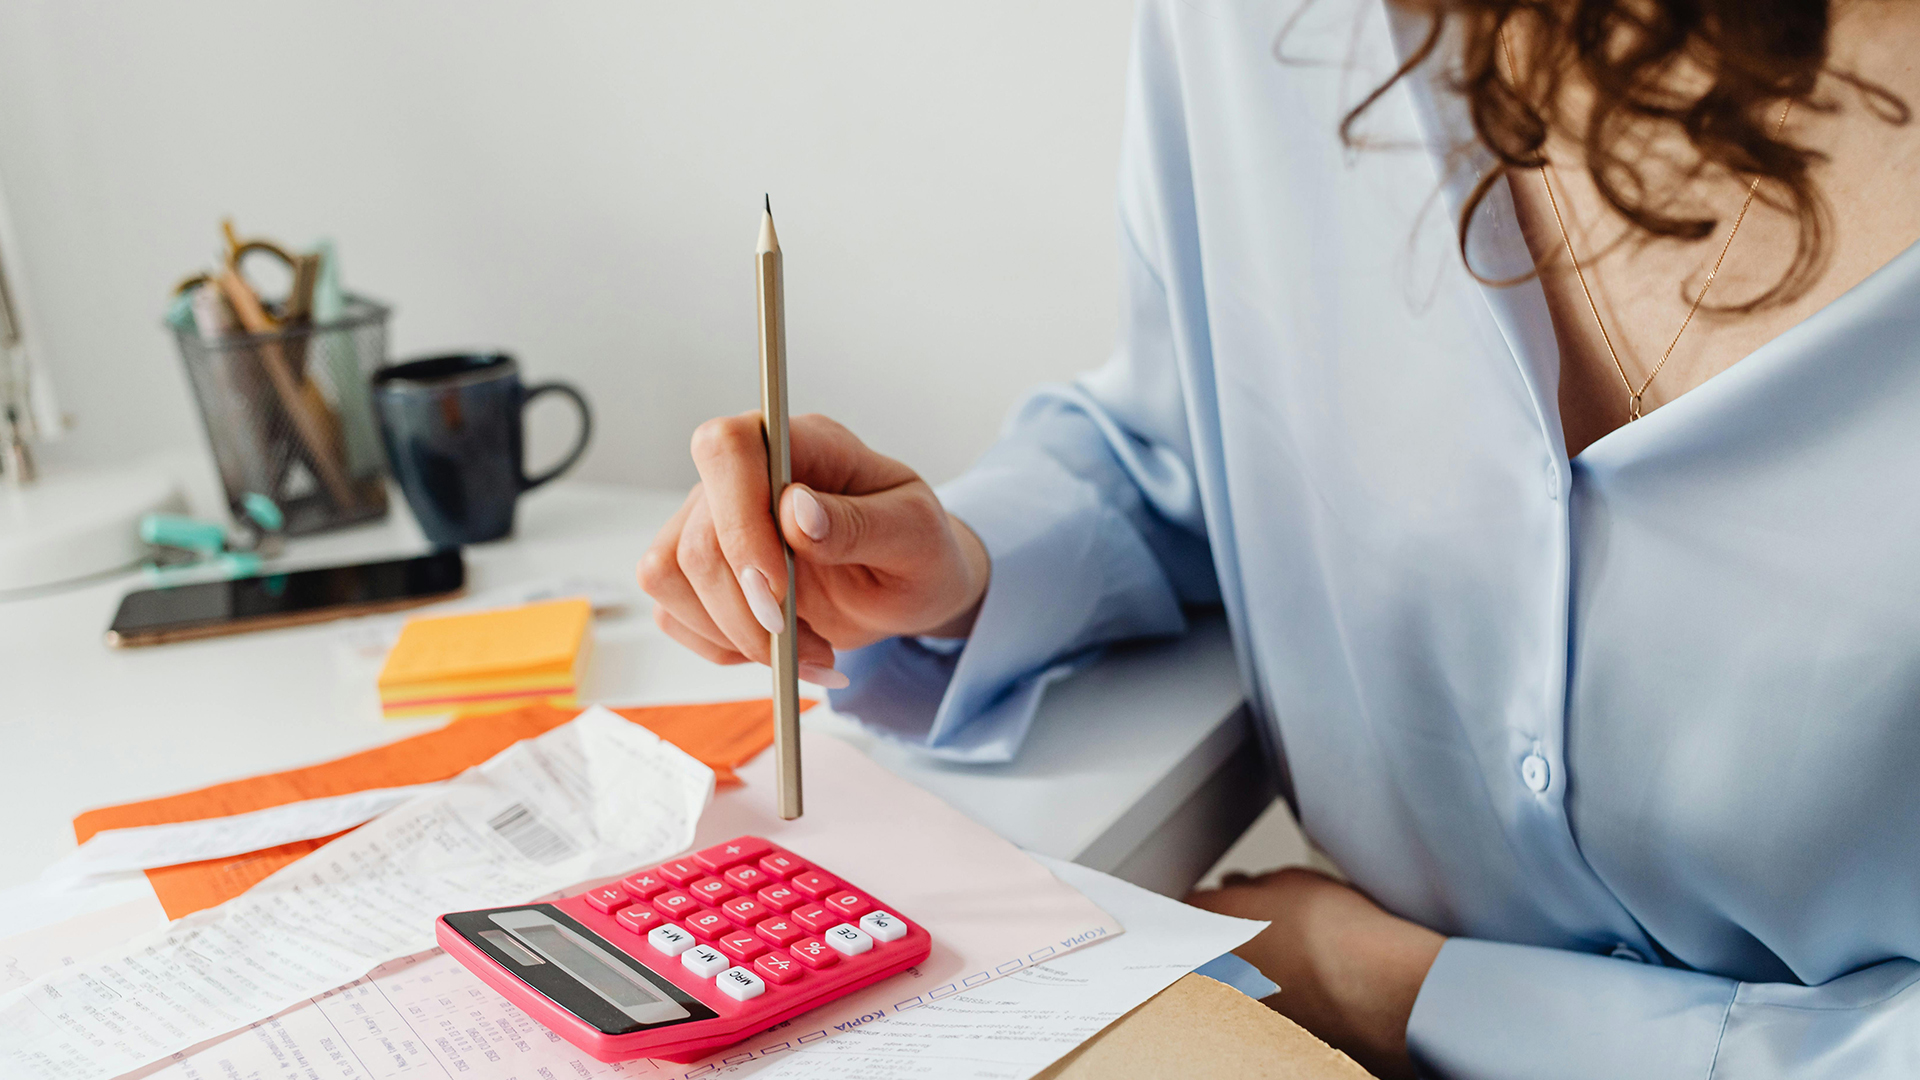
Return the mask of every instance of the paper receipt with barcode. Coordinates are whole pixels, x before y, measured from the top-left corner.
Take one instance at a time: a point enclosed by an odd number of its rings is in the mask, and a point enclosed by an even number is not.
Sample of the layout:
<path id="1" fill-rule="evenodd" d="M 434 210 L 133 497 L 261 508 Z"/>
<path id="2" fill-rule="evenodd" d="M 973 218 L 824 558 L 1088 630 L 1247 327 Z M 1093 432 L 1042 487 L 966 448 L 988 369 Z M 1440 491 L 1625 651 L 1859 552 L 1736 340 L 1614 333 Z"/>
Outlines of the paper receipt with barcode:
<path id="1" fill-rule="evenodd" d="M 637 725 L 597 708 L 385 813 L 226 903 L 188 916 L 102 959 L 63 969 L 0 997 L 0 1075 L 21 1080 L 106 1080 L 239 1028 L 357 978 L 385 961 L 434 948 L 433 923 L 442 912 L 524 903 L 688 848 L 715 783 L 711 769 Z"/>

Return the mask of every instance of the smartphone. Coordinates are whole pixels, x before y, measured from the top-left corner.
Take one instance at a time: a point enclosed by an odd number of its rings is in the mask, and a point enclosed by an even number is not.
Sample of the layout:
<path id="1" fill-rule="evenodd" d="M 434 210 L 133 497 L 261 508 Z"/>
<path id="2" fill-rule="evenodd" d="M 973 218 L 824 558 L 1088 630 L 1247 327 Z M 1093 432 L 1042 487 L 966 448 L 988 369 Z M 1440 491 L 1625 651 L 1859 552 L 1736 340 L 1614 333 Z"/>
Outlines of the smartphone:
<path id="1" fill-rule="evenodd" d="M 465 588 L 465 567 L 460 549 L 453 547 L 417 558 L 306 570 L 135 591 L 124 597 L 105 639 L 111 647 L 129 647 L 250 632 L 419 606 L 459 594 Z"/>

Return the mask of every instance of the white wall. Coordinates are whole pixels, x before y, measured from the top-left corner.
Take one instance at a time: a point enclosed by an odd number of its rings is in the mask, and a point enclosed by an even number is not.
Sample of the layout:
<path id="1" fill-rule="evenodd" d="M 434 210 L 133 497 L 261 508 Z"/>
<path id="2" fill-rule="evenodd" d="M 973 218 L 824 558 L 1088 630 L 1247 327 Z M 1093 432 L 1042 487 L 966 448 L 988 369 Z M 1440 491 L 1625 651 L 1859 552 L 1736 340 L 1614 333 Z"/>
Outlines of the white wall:
<path id="1" fill-rule="evenodd" d="M 0 6 L 0 184 L 12 213 L 41 348 L 75 432 L 42 454 L 57 463 L 113 460 L 200 442 L 197 416 L 160 315 L 173 281 L 212 260 L 219 217 L 295 244 L 335 237 L 349 286 L 395 303 L 395 355 L 468 345 L 510 348 L 533 376 L 575 380 L 598 406 L 601 423 L 585 476 L 675 486 L 691 481 L 685 441 L 699 419 L 757 405 L 751 256 L 761 192 L 770 190 L 786 253 L 795 409 L 827 411 L 937 481 L 957 473 L 984 447 L 1021 388 L 1098 364 L 1112 341 L 1115 285 L 1112 192 L 1130 6 L 1117 0 L 811 1 L 339 2 L 10 0 Z M 536 455 L 563 437 L 558 405 L 537 424 Z"/>

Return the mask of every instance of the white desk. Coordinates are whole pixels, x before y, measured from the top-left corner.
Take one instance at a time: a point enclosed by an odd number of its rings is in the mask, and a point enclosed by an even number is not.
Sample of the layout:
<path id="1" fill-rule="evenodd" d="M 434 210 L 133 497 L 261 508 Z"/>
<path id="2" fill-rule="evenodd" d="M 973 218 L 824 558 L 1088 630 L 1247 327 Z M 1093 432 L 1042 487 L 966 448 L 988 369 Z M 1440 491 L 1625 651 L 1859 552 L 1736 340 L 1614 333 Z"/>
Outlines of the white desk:
<path id="1" fill-rule="evenodd" d="M 438 721 L 387 722 L 379 718 L 368 660 L 352 648 L 339 623 L 132 650 L 109 650 L 101 638 L 122 593 L 140 583 L 130 576 L 54 596 L 0 603 L 0 819 L 7 833 L 0 888 L 25 881 L 72 847 L 71 818 L 86 808 L 164 794 L 342 755 L 431 727 Z M 807 720 L 861 744 L 879 761 L 1017 843 L 1177 895 L 1195 881 L 1273 798 L 1264 763 L 1248 727 L 1224 626 L 1214 618 L 1183 640 L 1123 650 L 1049 694 L 1021 758 L 1007 766 L 947 766 L 877 741 L 846 719 L 815 708 Z M 570 482 L 523 499 L 516 538 L 467 551 L 470 589 L 477 593 L 540 579 L 584 576 L 631 585 L 634 561 L 681 495 Z M 763 696 L 768 689 L 764 668 L 713 668 L 655 630 L 645 596 L 633 587 L 630 607 L 596 623 L 596 657 L 582 697 L 617 705 Z M 314 565 L 408 555 L 426 548 L 402 509 L 386 523 L 291 544 L 285 565 Z"/>

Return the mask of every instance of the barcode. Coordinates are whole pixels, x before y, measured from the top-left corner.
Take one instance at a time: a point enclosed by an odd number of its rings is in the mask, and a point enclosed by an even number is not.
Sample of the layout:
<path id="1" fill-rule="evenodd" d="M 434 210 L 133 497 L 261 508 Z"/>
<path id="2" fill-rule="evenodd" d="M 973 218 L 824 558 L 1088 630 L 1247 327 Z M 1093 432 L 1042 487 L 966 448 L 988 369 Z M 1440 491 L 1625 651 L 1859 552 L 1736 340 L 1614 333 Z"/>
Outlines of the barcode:
<path id="1" fill-rule="evenodd" d="M 526 858 L 542 864 L 551 864 L 572 855 L 576 848 L 566 837 L 550 828 L 522 804 L 515 803 L 491 819 L 488 824 Z"/>

